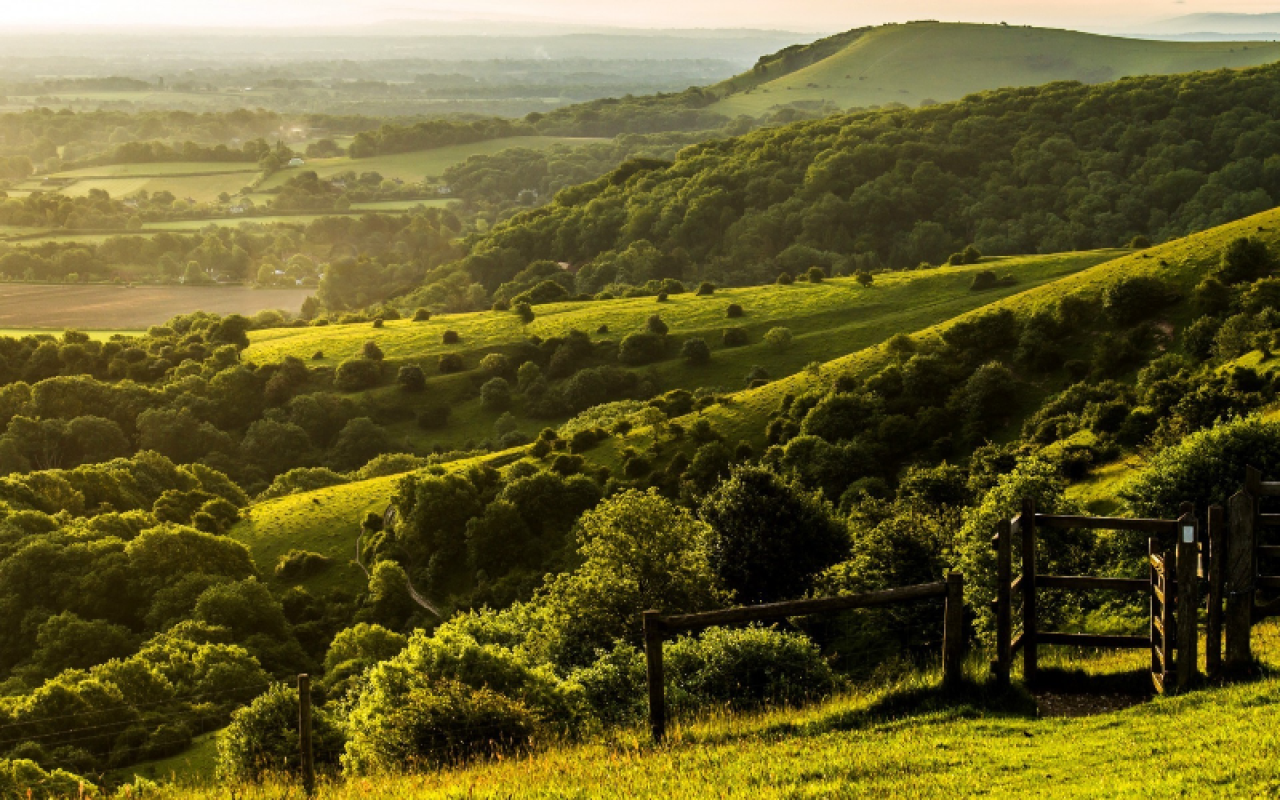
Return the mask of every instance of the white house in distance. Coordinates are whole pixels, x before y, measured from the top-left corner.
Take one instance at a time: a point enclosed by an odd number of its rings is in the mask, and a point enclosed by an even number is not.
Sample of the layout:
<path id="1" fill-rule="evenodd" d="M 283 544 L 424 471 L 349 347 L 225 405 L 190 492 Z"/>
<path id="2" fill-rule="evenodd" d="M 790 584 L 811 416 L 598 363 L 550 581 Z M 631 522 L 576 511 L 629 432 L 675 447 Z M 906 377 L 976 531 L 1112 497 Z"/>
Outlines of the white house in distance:
<path id="1" fill-rule="evenodd" d="M 287 165 L 290 167 L 298 167 L 302 166 L 306 163 L 303 158 L 295 156 L 296 157 L 291 158 Z"/>

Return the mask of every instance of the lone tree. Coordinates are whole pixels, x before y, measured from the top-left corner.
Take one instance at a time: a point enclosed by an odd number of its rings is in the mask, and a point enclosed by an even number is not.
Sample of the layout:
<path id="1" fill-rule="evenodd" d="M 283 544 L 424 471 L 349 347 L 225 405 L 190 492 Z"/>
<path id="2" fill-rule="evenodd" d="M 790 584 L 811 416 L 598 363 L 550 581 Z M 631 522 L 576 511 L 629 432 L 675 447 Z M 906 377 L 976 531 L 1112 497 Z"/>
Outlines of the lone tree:
<path id="1" fill-rule="evenodd" d="M 828 567 L 850 556 L 850 537 L 846 527 L 835 519 L 828 503 L 794 483 L 789 483 L 768 469 L 750 466 L 736 469 L 702 502 L 698 516 L 712 527 L 708 550 L 712 567 L 741 603 L 774 602 L 803 595 L 811 586 L 814 577 Z"/>
<path id="2" fill-rule="evenodd" d="M 708 363 L 711 358 L 711 352 L 705 340 L 699 337 L 692 337 L 684 342 L 681 351 L 681 356 L 689 365 L 700 365 Z"/>
<path id="3" fill-rule="evenodd" d="M 669 326 L 663 321 L 659 315 L 655 314 L 649 317 L 647 321 L 647 330 L 651 333 L 661 335 L 665 335 L 669 330 Z"/>

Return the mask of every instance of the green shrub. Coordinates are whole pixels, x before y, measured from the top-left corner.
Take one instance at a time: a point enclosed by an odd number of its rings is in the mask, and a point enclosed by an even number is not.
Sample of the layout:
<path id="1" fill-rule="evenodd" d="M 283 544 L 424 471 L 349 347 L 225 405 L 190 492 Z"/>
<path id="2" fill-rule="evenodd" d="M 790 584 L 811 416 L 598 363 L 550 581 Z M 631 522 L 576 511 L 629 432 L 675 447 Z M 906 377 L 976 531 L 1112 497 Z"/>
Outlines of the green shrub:
<path id="1" fill-rule="evenodd" d="M 1156 454 L 1143 469 L 1124 484 L 1120 493 L 1134 513 L 1142 516 L 1175 518 L 1181 503 L 1192 502 L 1201 517 L 1210 504 L 1226 505 L 1229 498 L 1243 487 L 1246 467 L 1255 466 L 1269 479 L 1280 474 L 1280 423 L 1267 421 L 1257 416 L 1221 423 L 1211 428 L 1193 433 Z"/>
<path id="2" fill-rule="evenodd" d="M 232 715 L 231 723 L 217 735 L 217 777 L 222 784 L 259 781 L 268 774 L 297 773 L 300 768 L 298 721 L 299 694 L 296 689 L 278 683 Z M 335 764 L 345 742 L 342 729 L 322 707 L 312 707 L 313 758 L 317 768 Z"/>
<path id="3" fill-rule="evenodd" d="M 808 269 L 805 274 L 806 279 L 811 283 L 815 284 L 823 282 L 827 277 L 826 271 L 821 268 L 822 267 L 814 266 Z"/>
<path id="4" fill-rule="evenodd" d="M 529 303 L 521 302 L 515 305 L 513 310 L 523 323 L 527 324 L 533 321 L 536 315 Z"/>
<path id="5" fill-rule="evenodd" d="M 664 660 L 668 672 L 671 701 L 673 708 L 689 710 L 711 706 L 743 710 L 770 704 L 794 705 L 828 696 L 838 685 L 835 676 L 815 645 L 803 634 L 782 632 L 769 628 L 749 627 L 745 628 L 710 628 L 697 637 L 682 637 L 665 649 Z"/>
<path id="6" fill-rule="evenodd" d="M 634 333 L 626 336 L 621 342 L 619 350 L 619 359 L 622 363 L 634 366 L 652 363 L 665 357 L 666 351 L 666 336 L 654 333 Z"/>
<path id="7" fill-rule="evenodd" d="M 353 727 L 351 740 L 342 760 L 347 771 L 353 774 L 383 773 L 411 768 L 436 768 L 453 765 L 475 758 L 511 754 L 527 748 L 537 729 L 535 717 L 524 705 L 486 688 L 473 688 L 451 680 L 436 680 L 428 685 L 414 685 L 394 703 L 383 706 L 376 715 L 360 714 L 363 706 L 357 709 L 359 724 Z"/>
<path id="8" fill-rule="evenodd" d="M 724 346 L 731 347 L 743 346 L 749 343 L 749 336 L 746 329 L 741 327 L 732 327 L 724 329 L 723 334 L 722 333 Z"/>
<path id="9" fill-rule="evenodd" d="M 740 304 L 732 303 L 726 308 L 726 316 L 729 318 L 739 318 L 745 315 L 744 309 Z"/>
<path id="10" fill-rule="evenodd" d="M 713 295 L 717 287 L 712 283 L 708 282 L 704 282 L 700 284 L 696 293 L 697 296 L 708 296 Z"/>
<path id="11" fill-rule="evenodd" d="M 384 320 L 380 317 L 376 317 L 372 323 L 372 327 L 376 329 L 380 329 L 384 327 Z"/>
<path id="12" fill-rule="evenodd" d="M 511 406 L 512 392 L 510 384 L 506 379 L 499 377 L 494 377 L 482 385 L 480 392 L 481 407 L 487 411 L 505 411 Z"/>
<path id="13" fill-rule="evenodd" d="M 413 318 L 412 318 L 414 322 L 422 322 L 429 321 L 431 317 L 431 312 L 424 308 L 419 308 L 415 310 Z"/>
<path id="14" fill-rule="evenodd" d="M 783 327 L 776 327 L 769 330 L 764 336 L 764 340 L 769 346 L 778 351 L 782 352 L 790 348 L 793 340 L 793 335 L 789 328 Z"/>
<path id="15" fill-rule="evenodd" d="M 663 303 L 668 301 L 668 294 L 665 292 L 660 292 L 655 296 L 658 303 Z"/>
<path id="16" fill-rule="evenodd" d="M 1250 282 L 1269 275 L 1275 269 L 1275 261 L 1265 242 L 1255 237 L 1239 237 L 1231 242 L 1222 253 L 1219 266 L 1214 275 L 1225 284 L 1232 284 Z"/>
<path id="17" fill-rule="evenodd" d="M 711 359 L 711 352 L 705 340 L 699 337 L 691 337 L 683 343 L 680 355 L 689 365 L 702 365 L 708 363 Z"/>
<path id="18" fill-rule="evenodd" d="M 381 362 L 384 358 L 384 353 L 375 341 L 369 340 L 364 343 L 362 347 L 362 356 L 367 360 Z"/>
<path id="19" fill-rule="evenodd" d="M 777 276 L 776 284 L 781 285 L 793 285 L 794 279 L 790 273 L 784 271 Z"/>
<path id="20" fill-rule="evenodd" d="M 442 343 L 446 345 L 457 344 L 460 342 L 460 336 L 455 330 L 446 330 L 442 335 Z"/>
<path id="21" fill-rule="evenodd" d="M 511 362 L 503 353 L 490 353 L 480 360 L 479 366 L 482 371 L 492 376 L 506 376 L 510 374 L 511 370 Z"/>
<path id="22" fill-rule="evenodd" d="M 1148 317 L 1177 299 L 1177 294 L 1173 289 L 1157 278 L 1142 275 L 1122 278 L 1106 288 L 1103 295 L 1103 311 L 1115 324 L 1128 325 Z"/>
<path id="23" fill-rule="evenodd" d="M 11 757 L 0 760 L 0 798 L 67 798 L 99 795 L 91 782 L 77 775 L 60 768 L 47 771 L 31 760 L 17 757 Z"/>
<path id="24" fill-rule="evenodd" d="M 426 379 L 422 369 L 416 365 L 406 365 L 399 368 L 396 381 L 403 390 L 411 392 L 419 392 L 424 390 L 426 386 Z"/>
<path id="25" fill-rule="evenodd" d="M 646 329 L 648 333 L 656 335 L 666 335 L 669 331 L 669 326 L 663 321 L 659 315 L 655 314 L 649 317 L 646 323 Z"/>
<path id="26" fill-rule="evenodd" d="M 709 561 L 723 582 L 743 602 L 770 602 L 798 597 L 808 590 L 816 574 L 849 556 L 850 538 L 846 526 L 836 519 L 828 502 L 794 482 L 785 481 L 775 473 L 760 467 L 739 467 L 704 499 L 699 509 L 699 517 L 710 526 Z"/>
<path id="27" fill-rule="evenodd" d="M 341 391 L 358 391 L 368 389 L 377 385 L 381 377 L 382 368 L 379 362 L 363 358 L 354 358 L 343 361 L 338 367 L 334 376 L 334 387 Z"/>
<path id="28" fill-rule="evenodd" d="M 974 274 L 969 287 L 971 291 L 982 291 L 995 288 L 1000 284 L 997 276 L 992 270 L 983 270 Z"/>
<path id="29" fill-rule="evenodd" d="M 448 353 L 440 356 L 438 360 L 438 369 L 441 374 L 448 374 L 460 372 L 465 369 L 465 364 L 462 355 L 457 353 Z"/>
<path id="30" fill-rule="evenodd" d="M 861 270 L 855 273 L 855 279 L 858 284 L 863 287 L 870 287 L 874 282 L 874 275 L 869 272 Z"/>
<path id="31" fill-rule="evenodd" d="M 606 729 L 615 729 L 633 724 L 643 719 L 647 706 L 646 697 L 647 685 L 645 656 L 636 648 L 623 642 L 615 642 L 612 649 L 599 652 L 595 663 L 571 672 L 569 679 L 582 687 L 593 714 Z"/>
<path id="32" fill-rule="evenodd" d="M 292 549 L 279 557 L 274 571 L 277 578 L 290 582 L 297 582 L 316 575 L 328 568 L 331 562 L 329 558 L 319 553 L 297 549 Z"/>

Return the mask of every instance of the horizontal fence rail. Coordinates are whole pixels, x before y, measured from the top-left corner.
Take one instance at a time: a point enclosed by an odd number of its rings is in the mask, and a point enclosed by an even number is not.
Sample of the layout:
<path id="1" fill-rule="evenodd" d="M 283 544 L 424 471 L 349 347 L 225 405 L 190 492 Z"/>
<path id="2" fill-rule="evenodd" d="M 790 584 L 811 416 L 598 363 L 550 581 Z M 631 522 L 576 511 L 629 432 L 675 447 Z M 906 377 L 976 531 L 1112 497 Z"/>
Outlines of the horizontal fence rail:
<path id="1" fill-rule="evenodd" d="M 846 596 L 820 598 L 738 607 L 705 612 L 665 616 L 653 610 L 643 612 L 642 617 L 645 645 L 650 727 L 654 740 L 659 742 L 665 737 L 666 721 L 665 680 L 663 664 L 663 640 L 673 634 L 700 630 L 713 626 L 775 621 L 794 617 L 892 605 L 930 598 L 945 598 L 943 649 L 944 686 L 952 686 L 962 678 L 965 637 L 963 626 L 963 575 L 952 571 L 945 581 L 881 590 Z"/>

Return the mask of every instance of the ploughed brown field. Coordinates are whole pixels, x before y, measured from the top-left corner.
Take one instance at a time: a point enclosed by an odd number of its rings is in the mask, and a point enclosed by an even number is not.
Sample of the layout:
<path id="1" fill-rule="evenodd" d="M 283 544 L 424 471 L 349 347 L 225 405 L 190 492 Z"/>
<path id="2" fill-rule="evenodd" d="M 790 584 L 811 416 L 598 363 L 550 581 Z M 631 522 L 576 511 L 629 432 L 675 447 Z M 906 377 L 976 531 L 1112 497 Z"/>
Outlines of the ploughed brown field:
<path id="1" fill-rule="evenodd" d="M 133 287 L 109 285 L 10 285 L 0 285 L 0 328 L 16 329 L 35 328 L 101 330 L 137 330 L 163 323 L 175 315 L 203 311 L 226 315 L 233 313 L 251 315 L 263 310 L 276 309 L 297 313 L 304 299 L 315 291 L 311 289 L 256 289 L 240 286 L 194 287 Z"/>

